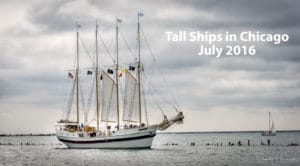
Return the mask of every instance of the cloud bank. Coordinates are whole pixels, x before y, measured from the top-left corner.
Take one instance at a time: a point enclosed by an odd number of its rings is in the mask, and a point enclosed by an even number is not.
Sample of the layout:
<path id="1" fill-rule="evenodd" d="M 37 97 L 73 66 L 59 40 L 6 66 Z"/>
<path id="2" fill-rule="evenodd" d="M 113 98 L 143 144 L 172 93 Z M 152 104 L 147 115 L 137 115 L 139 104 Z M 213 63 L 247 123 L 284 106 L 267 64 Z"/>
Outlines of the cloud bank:
<path id="1" fill-rule="evenodd" d="M 147 36 L 156 58 L 158 65 L 168 82 L 168 91 L 162 91 L 167 97 L 170 90 L 187 116 L 185 124 L 171 129 L 176 131 L 217 130 L 260 130 L 266 128 L 267 111 L 273 112 L 278 129 L 299 129 L 300 124 L 297 120 L 300 116 L 300 57 L 299 53 L 300 35 L 300 13 L 299 9 L 300 2 L 292 1 L 278 1 L 274 2 L 269 0 L 242 1 L 234 0 L 221 1 L 209 0 L 168 1 L 154 2 L 149 0 L 141 1 L 98 1 L 94 0 L 76 1 L 65 0 L 51 1 L 15 1 L 0 1 L 1 20 L 0 31 L 0 132 L 10 133 L 19 132 L 46 132 L 53 131 L 53 124 L 60 118 L 64 98 L 63 89 L 66 69 L 72 68 L 75 51 L 75 22 L 79 21 L 82 26 L 82 40 L 86 42 L 88 48 L 93 54 L 93 38 L 95 19 L 99 20 L 101 33 L 109 48 L 114 52 L 115 29 L 115 22 L 116 16 L 122 18 L 123 22 L 120 26 L 121 31 L 128 41 L 129 46 L 134 50 L 136 41 L 136 18 L 138 10 L 145 14 L 141 21 L 143 30 Z M 167 42 L 165 32 L 181 30 L 196 30 L 214 32 L 239 32 L 247 30 L 275 33 L 288 33 L 290 37 L 289 42 L 279 46 L 264 44 L 258 44 L 258 54 L 254 56 L 241 56 L 220 58 L 196 56 L 200 44 Z M 142 42 L 142 52 L 146 67 L 151 67 L 152 58 Z M 124 42 L 120 48 L 121 62 L 131 58 Z M 111 63 L 111 57 L 105 55 L 100 64 Z M 159 117 L 153 112 L 151 121 L 160 121 Z M 162 82 L 156 81 L 155 85 L 164 87 Z M 154 73 L 153 78 L 159 78 L 159 73 Z M 85 53 L 82 47 L 81 54 Z"/>

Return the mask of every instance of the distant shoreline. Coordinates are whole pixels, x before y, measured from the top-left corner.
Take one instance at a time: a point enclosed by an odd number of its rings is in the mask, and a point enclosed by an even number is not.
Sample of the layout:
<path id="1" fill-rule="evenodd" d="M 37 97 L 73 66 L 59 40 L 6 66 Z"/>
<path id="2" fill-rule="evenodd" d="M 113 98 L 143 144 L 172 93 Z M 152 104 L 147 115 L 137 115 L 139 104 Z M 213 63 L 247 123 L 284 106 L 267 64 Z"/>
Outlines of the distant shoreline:
<path id="1" fill-rule="evenodd" d="M 29 133 L 31 134 L 0 134 L 0 137 L 13 137 L 28 136 L 55 136 L 55 133 L 43 134 L 35 134 Z"/>
<path id="2" fill-rule="evenodd" d="M 196 134 L 211 133 L 260 133 L 263 131 L 261 130 L 255 130 L 251 131 L 203 131 L 187 132 L 158 132 L 158 134 Z M 277 130 L 276 132 L 278 133 L 291 132 L 300 132 L 300 130 Z"/>
<path id="3" fill-rule="evenodd" d="M 156 134 L 194 134 L 217 133 L 260 133 L 263 131 L 258 131 L 259 130 L 255 131 L 201 131 L 185 132 L 159 132 Z M 0 134 L 0 137 L 8 137 L 25 136 L 54 136 L 57 134 L 53 133 L 43 134 L 42 133 L 36 134 L 28 133 L 30 134 Z M 278 130 L 277 133 L 292 132 L 300 132 L 300 130 Z"/>

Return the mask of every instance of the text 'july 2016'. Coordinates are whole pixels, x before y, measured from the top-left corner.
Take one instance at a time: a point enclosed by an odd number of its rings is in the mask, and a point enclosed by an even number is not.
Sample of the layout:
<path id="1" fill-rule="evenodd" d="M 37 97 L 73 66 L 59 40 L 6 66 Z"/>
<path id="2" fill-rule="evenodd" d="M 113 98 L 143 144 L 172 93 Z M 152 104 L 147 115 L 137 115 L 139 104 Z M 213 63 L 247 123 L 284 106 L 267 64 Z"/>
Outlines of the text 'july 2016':
<path id="1" fill-rule="evenodd" d="M 255 46 L 259 43 L 272 43 L 270 44 L 278 45 L 288 41 L 289 39 L 289 35 L 285 33 L 262 33 L 258 31 L 255 32 L 251 31 L 245 31 L 238 33 L 232 33 L 228 32 L 220 33 L 215 33 L 196 31 L 192 31 L 188 32 L 188 31 L 181 30 L 176 32 L 170 31 L 165 32 L 168 42 L 174 42 L 178 43 L 185 42 L 201 42 L 200 49 L 198 52 L 198 55 L 212 55 L 218 58 L 222 55 L 255 55 L 257 52 Z"/>

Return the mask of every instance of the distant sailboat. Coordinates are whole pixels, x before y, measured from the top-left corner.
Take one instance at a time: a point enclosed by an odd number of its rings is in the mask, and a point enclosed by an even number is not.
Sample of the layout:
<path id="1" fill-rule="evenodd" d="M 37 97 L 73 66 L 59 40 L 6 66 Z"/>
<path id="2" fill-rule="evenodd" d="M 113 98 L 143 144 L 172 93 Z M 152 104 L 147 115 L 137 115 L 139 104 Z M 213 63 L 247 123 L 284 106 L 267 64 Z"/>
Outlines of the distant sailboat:
<path id="1" fill-rule="evenodd" d="M 79 107 L 79 91 L 79 75 L 80 71 L 79 64 L 79 54 L 78 29 L 79 25 L 77 23 L 77 44 L 76 61 L 75 76 L 69 73 L 68 77 L 74 80 L 71 93 L 69 99 L 69 106 L 66 112 L 66 116 L 57 123 L 56 128 L 56 135 L 59 141 L 60 141 L 70 148 L 150 148 L 151 146 L 157 130 L 165 130 L 173 124 L 179 124 L 183 122 L 184 117 L 182 112 L 176 107 L 174 107 L 177 112 L 176 116 L 169 119 L 163 114 L 164 118 L 161 123 L 149 125 L 142 121 L 142 83 L 141 79 L 143 70 L 143 65 L 141 61 L 140 48 L 140 26 L 139 17 L 144 15 L 142 13 L 138 13 L 138 58 L 133 67 L 129 65 L 129 69 L 121 69 L 121 73 L 119 74 L 118 40 L 118 24 L 122 21 L 117 18 L 116 35 L 116 60 L 113 69 L 104 70 L 99 68 L 98 63 L 98 46 L 97 42 L 98 26 L 96 23 L 96 61 L 94 71 L 95 71 L 96 111 L 96 126 L 89 126 L 86 122 L 87 117 L 85 117 L 85 123 L 80 123 L 79 112 L 83 109 Z M 122 99 L 119 95 L 119 80 L 120 74 L 125 74 L 125 90 L 123 99 L 124 103 L 123 115 L 121 120 L 120 114 L 121 110 L 119 104 Z M 70 121 L 69 119 L 73 98 L 73 96 L 76 96 L 76 121 Z"/>
<path id="2" fill-rule="evenodd" d="M 271 113 L 269 111 L 269 130 L 268 131 L 264 131 L 262 132 L 262 136 L 276 136 L 276 132 L 274 122 L 271 117 Z"/>

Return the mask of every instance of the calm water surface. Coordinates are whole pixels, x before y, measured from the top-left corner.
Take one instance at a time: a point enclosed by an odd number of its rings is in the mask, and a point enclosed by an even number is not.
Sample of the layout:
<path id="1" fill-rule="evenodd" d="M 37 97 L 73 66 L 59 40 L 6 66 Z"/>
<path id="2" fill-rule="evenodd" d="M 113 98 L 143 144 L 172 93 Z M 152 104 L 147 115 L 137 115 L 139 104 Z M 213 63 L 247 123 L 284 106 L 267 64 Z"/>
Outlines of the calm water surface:
<path id="1" fill-rule="evenodd" d="M 283 132 L 274 137 L 263 137 L 258 133 L 204 133 L 182 134 L 158 134 L 154 140 L 152 149 L 126 150 L 76 149 L 68 149 L 53 136 L 9 137 L 0 137 L 0 165 L 300 165 L 300 146 L 286 146 L 291 143 L 300 144 L 300 132 Z M 261 145 L 261 142 L 266 143 L 268 138 L 271 142 L 271 146 Z M 242 142 L 243 146 L 237 146 L 238 141 Z M 234 146 L 228 146 L 228 142 L 234 143 Z M 250 140 L 250 146 L 246 145 L 248 140 Z M 196 146 L 190 146 L 193 141 Z M 24 144 L 29 142 L 29 146 Z"/>

